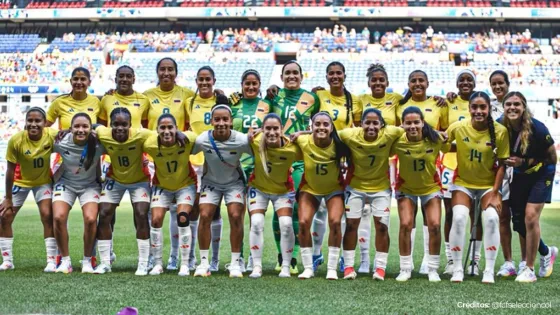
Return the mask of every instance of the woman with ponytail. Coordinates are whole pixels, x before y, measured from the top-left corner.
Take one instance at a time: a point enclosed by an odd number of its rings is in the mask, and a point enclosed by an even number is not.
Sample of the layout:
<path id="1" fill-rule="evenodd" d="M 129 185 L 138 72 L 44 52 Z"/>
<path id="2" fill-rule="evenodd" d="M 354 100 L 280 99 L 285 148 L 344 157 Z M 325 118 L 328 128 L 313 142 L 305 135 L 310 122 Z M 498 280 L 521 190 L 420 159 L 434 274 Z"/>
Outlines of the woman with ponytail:
<path id="1" fill-rule="evenodd" d="M 474 210 L 473 205 L 478 202 L 482 211 L 482 224 L 484 229 L 485 265 L 482 281 L 484 283 L 494 283 L 494 267 L 500 243 L 499 226 L 499 218 L 498 214 L 501 210 L 501 188 L 505 170 L 504 162 L 509 156 L 509 139 L 507 129 L 492 119 L 491 112 L 491 100 L 485 92 L 474 92 L 469 101 L 469 107 L 471 118 L 456 122 L 450 126 L 447 132 L 449 136 L 448 142 L 456 141 L 457 161 L 458 166 L 455 175 L 455 181 L 451 188 L 453 219 L 449 238 L 452 251 L 453 264 L 454 270 L 451 278 L 451 282 L 463 282 L 464 274 L 462 261 L 467 222 L 470 213 Z"/>
<path id="2" fill-rule="evenodd" d="M 386 70 L 382 64 L 371 64 L 367 70 L 368 85 L 371 89 L 371 93 L 361 95 L 360 98 L 364 110 L 371 107 L 379 109 L 388 125 L 396 125 L 396 110 L 399 103 L 403 98 L 399 93 L 386 92 L 389 85 L 389 78 Z M 362 109 L 356 110 L 358 115 L 361 115 Z"/>
<path id="3" fill-rule="evenodd" d="M 545 204 L 551 202 L 552 184 L 555 175 L 557 158 L 553 139 L 545 125 L 533 117 L 527 106 L 527 102 L 523 94 L 516 92 L 509 92 L 503 99 L 505 112 L 501 121 L 509 132 L 511 155 L 504 163 L 513 168 L 513 174 L 510 186 L 511 209 L 513 216 L 513 229 L 518 232 L 522 243 L 525 243 L 526 251 L 526 265 L 516 278 L 517 282 L 533 282 L 537 280 L 535 273 L 535 263 L 537 250 L 540 254 L 540 269 L 538 273 L 538 277 L 548 277 L 552 274 L 554 262 L 558 254 L 558 248 L 554 246 L 548 246 L 542 241 L 539 222 L 540 216 Z"/>
<path id="4" fill-rule="evenodd" d="M 99 177 L 100 173 L 100 157 L 105 151 L 92 132 L 92 120 L 86 113 L 78 113 L 72 118 L 70 132 L 54 145 L 54 151 L 62 156 L 63 160 L 56 177 L 53 192 L 53 211 L 55 235 L 62 259 L 56 272 L 69 273 L 73 271 L 69 251 L 69 238 L 67 225 L 69 213 L 77 198 L 83 211 L 84 227 L 83 239 L 84 243 L 81 273 L 94 273 L 91 257 L 97 231 L 98 204 L 100 199 L 101 189 Z"/>
<path id="5" fill-rule="evenodd" d="M 436 162 L 439 157 L 440 151 L 447 151 L 448 147 L 438 133 L 430 125 L 425 122 L 422 111 L 414 105 L 404 110 L 401 120 L 405 133 L 392 145 L 391 154 L 396 154 L 399 159 L 399 168 L 395 193 L 398 205 L 400 224 L 399 240 L 400 262 L 400 273 L 396 281 L 406 281 L 411 278 L 412 270 L 411 241 L 411 233 L 418 202 L 425 211 L 429 237 L 428 278 L 430 282 L 440 282 L 438 271 L 440 259 L 439 255 L 441 239 L 440 229 L 441 213 L 441 201 L 442 197 L 441 186 L 437 170 Z"/>
<path id="6" fill-rule="evenodd" d="M 262 265 L 265 213 L 270 201 L 279 220 L 281 245 L 282 261 L 281 271 L 279 277 L 287 278 L 291 276 L 290 271 L 290 264 L 295 238 L 292 223 L 292 208 L 295 201 L 295 194 L 292 180 L 290 176 L 290 170 L 293 163 L 302 159 L 302 153 L 299 146 L 289 140 L 282 132 L 283 127 L 279 116 L 271 112 L 262 119 L 262 132 L 253 137 L 251 146 L 255 160 L 254 171 L 249 179 L 248 205 L 251 221 L 250 241 L 251 255 L 253 262 L 253 269 L 250 278 L 261 278 L 263 269 Z"/>

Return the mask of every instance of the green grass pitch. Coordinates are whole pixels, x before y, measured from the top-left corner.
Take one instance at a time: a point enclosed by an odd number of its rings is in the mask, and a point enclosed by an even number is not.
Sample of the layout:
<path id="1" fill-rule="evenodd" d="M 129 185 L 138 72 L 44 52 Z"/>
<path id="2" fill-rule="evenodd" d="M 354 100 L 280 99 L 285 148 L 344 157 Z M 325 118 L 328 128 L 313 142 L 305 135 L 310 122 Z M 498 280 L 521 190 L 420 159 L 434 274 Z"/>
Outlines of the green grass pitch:
<path id="1" fill-rule="evenodd" d="M 44 313 L 53 314 L 116 314 L 121 307 L 130 306 L 138 308 L 141 314 L 328 314 L 460 314 L 560 314 L 560 264 L 556 261 L 556 269 L 551 278 L 538 280 L 536 284 L 517 284 L 513 278 L 496 279 L 496 285 L 482 285 L 479 277 L 466 279 L 463 284 L 451 284 L 448 276 L 442 276 L 442 283 L 429 283 L 426 277 L 415 273 L 410 281 L 401 284 L 394 280 L 399 271 L 398 240 L 398 216 L 393 208 L 391 222 L 391 246 L 386 279 L 383 283 L 372 280 L 370 275 L 361 275 L 354 281 L 325 281 L 326 265 L 322 265 L 315 279 L 303 281 L 295 278 L 279 279 L 273 270 L 276 259 L 270 221 L 273 213 L 268 212 L 265 229 L 264 276 L 260 279 L 230 279 L 223 267 L 230 259 L 229 230 L 225 215 L 221 260 L 221 271 L 208 278 L 178 277 L 174 271 L 160 276 L 135 277 L 137 250 L 130 206 L 125 204 L 118 209 L 115 239 L 115 251 L 118 257 L 110 275 L 81 275 L 79 261 L 82 256 L 82 217 L 78 206 L 71 212 L 69 227 L 71 256 L 75 272 L 68 275 L 43 273 L 45 254 L 41 225 L 35 205 L 29 202 L 19 213 L 14 225 L 15 236 L 14 253 L 15 271 L 0 273 L 0 314 Z M 542 236 L 548 244 L 560 245 L 560 204 L 545 207 L 541 220 Z M 493 302 L 550 303 L 550 307 L 538 309 L 509 307 L 495 309 L 472 306 Z M 422 233 L 420 228 L 416 239 L 415 264 L 418 271 L 422 253 Z M 246 217 L 244 256 L 248 257 L 248 217 Z M 169 252 L 169 242 L 166 222 L 165 233 L 164 263 Z M 519 261 L 519 246 L 514 233 L 514 260 Z M 500 250 L 496 268 L 504 261 Z M 443 248 L 440 273 L 445 265 Z"/>

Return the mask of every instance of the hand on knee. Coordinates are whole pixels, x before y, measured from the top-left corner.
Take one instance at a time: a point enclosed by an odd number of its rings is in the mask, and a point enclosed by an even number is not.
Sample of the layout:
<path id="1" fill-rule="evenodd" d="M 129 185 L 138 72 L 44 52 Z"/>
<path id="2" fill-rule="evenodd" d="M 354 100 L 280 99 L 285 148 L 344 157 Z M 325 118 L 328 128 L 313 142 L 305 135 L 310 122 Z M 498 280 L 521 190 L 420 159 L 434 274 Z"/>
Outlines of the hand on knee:
<path id="1" fill-rule="evenodd" d="M 264 229 L 264 214 L 260 213 L 256 213 L 251 215 L 251 232 L 256 233 L 254 234 L 259 234 L 263 233 Z"/>

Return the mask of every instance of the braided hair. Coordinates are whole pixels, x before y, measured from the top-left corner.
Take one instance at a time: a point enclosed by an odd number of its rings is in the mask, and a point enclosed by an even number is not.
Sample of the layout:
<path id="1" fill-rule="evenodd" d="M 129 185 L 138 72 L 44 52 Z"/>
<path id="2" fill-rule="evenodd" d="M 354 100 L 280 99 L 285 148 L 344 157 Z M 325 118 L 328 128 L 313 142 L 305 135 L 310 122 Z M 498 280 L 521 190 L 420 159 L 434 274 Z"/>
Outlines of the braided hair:
<path id="1" fill-rule="evenodd" d="M 96 153 L 97 142 L 97 138 L 90 132 L 87 139 L 86 146 L 86 150 L 87 154 L 83 165 L 86 172 L 91 167 L 94 161 Z M 75 119 L 80 118 L 78 117 L 83 117 L 87 119 L 90 126 L 92 126 L 92 121 L 90 116 L 83 112 L 81 112 L 76 114 L 72 117 L 71 126 L 73 126 Z"/>
<path id="2" fill-rule="evenodd" d="M 345 101 L 346 113 L 346 117 L 345 124 L 348 124 L 350 121 L 350 114 L 353 110 L 353 102 L 351 93 L 347 90 L 345 86 L 343 84 L 343 90 L 345 97 L 346 103 Z M 337 66 L 341 67 L 344 74 L 344 76 L 346 76 L 345 72 L 345 68 L 343 64 L 337 61 L 332 61 L 334 62 L 329 63 L 326 69 L 326 73 L 328 74 L 329 72 L 329 68 L 333 66 Z"/>
<path id="3" fill-rule="evenodd" d="M 409 88 L 407 92 L 404 97 L 404 98 L 399 101 L 399 105 L 403 105 L 407 103 L 412 97 L 412 92 Z M 410 78 L 411 80 L 413 74 L 420 73 L 424 75 L 426 79 L 426 81 L 428 81 L 428 77 L 427 73 L 422 70 L 417 69 L 417 70 L 412 71 L 409 75 L 408 80 L 410 83 Z"/>
<path id="4" fill-rule="evenodd" d="M 117 107 L 113 109 L 110 114 L 110 120 L 113 121 L 115 120 L 117 115 L 122 115 L 126 116 L 130 124 L 131 120 L 131 114 L 129 110 L 125 107 Z"/>

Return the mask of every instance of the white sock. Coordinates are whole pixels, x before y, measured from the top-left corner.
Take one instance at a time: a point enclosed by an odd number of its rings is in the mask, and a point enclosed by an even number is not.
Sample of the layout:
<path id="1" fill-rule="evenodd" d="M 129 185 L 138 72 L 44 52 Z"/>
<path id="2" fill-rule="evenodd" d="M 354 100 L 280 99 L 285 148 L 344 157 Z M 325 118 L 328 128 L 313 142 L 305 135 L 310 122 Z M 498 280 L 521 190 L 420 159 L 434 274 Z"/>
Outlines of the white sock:
<path id="1" fill-rule="evenodd" d="M 110 266 L 110 256 L 111 240 L 98 240 L 97 243 L 98 243 L 98 247 L 100 259 L 102 264 L 107 264 L 105 265 Z"/>
<path id="2" fill-rule="evenodd" d="M 388 253 L 382 252 L 377 251 L 375 255 L 375 268 L 378 269 L 386 270 L 387 263 L 388 257 Z"/>
<path id="3" fill-rule="evenodd" d="M 355 250 L 343 250 L 344 266 L 345 268 L 350 267 L 354 267 L 355 259 Z"/>
<path id="4" fill-rule="evenodd" d="M 370 259 L 370 253 L 371 231 L 371 226 L 372 216 L 371 211 L 364 211 L 365 215 L 361 217 L 361 220 L 358 229 L 358 242 L 360 250 L 361 257 L 361 261 L 369 265 Z M 368 207 L 368 205 L 365 206 Z"/>
<path id="5" fill-rule="evenodd" d="M 9 238 L 6 238 L 0 237 L 0 252 L 2 256 L 3 260 L 3 262 L 13 262 L 13 237 Z"/>
<path id="6" fill-rule="evenodd" d="M 222 236 L 222 232 L 223 222 L 222 218 L 220 218 L 217 220 L 212 221 L 211 226 L 211 240 L 212 256 L 212 260 L 215 261 L 219 261 L 220 249 L 220 245 Z"/>
<path id="7" fill-rule="evenodd" d="M 209 265 L 209 251 L 208 249 L 206 250 L 200 250 L 199 253 L 200 253 L 201 265 Z"/>
<path id="8" fill-rule="evenodd" d="M 315 214 L 312 226 L 313 251 L 313 256 L 317 256 L 321 254 L 323 242 L 327 227 L 327 212 L 325 208 L 323 208 L 324 204 L 324 201 L 322 201 L 318 211 Z"/>
<path id="9" fill-rule="evenodd" d="M 437 272 L 438 268 L 439 270 L 440 260 L 440 256 L 438 255 L 429 255 L 428 258 L 428 266 L 429 270 L 434 270 Z"/>
<path id="10" fill-rule="evenodd" d="M 154 260 L 154 265 L 161 265 L 163 264 L 162 260 L 163 246 L 163 233 L 162 228 L 154 228 L 152 227 L 150 231 L 150 236 L 151 236 L 150 240 L 151 244 L 151 250 Z"/>
<path id="11" fill-rule="evenodd" d="M 178 257 L 179 251 L 179 233 L 177 221 L 176 209 L 177 209 L 176 205 L 174 205 L 170 208 L 170 212 L 169 229 L 171 246 L 170 251 L 170 256 Z"/>
<path id="12" fill-rule="evenodd" d="M 454 271 L 463 270 L 462 259 L 462 254 L 464 245 L 466 229 L 469 213 L 469 208 L 463 205 L 457 205 L 452 208 L 453 214 L 453 219 L 449 237 L 451 250 L 452 254 L 452 258 L 454 262 Z"/>
<path id="13" fill-rule="evenodd" d="M 64 262 L 70 262 L 71 260 L 70 256 L 65 256 L 61 258 L 61 261 Z"/>
<path id="14" fill-rule="evenodd" d="M 57 247 L 56 240 L 54 237 L 44 238 L 45 242 L 47 258 L 47 263 L 56 263 L 56 259 Z"/>
<path id="15" fill-rule="evenodd" d="M 251 222 L 250 236 L 249 238 L 251 255 L 253 259 L 253 265 L 257 266 L 262 268 L 262 257 L 264 238 L 263 231 L 264 233 L 264 222 L 265 218 L 263 213 L 253 213 L 250 218 Z M 284 251 L 281 252 L 284 253 Z"/>
<path id="16" fill-rule="evenodd" d="M 240 252 L 234 253 L 233 251 L 231 254 L 231 264 L 232 266 L 237 265 L 239 265 L 240 255 L 241 255 Z"/>
<path id="17" fill-rule="evenodd" d="M 198 220 L 194 220 L 196 221 L 190 221 L 189 228 L 190 226 L 191 232 L 191 241 L 190 248 L 189 261 L 195 262 L 194 261 L 196 260 L 195 251 L 196 243 L 198 232 Z M 208 255 L 205 256 L 208 257 Z"/>
<path id="18" fill-rule="evenodd" d="M 85 262 L 87 262 L 91 263 L 91 257 L 89 257 L 83 256 L 83 259 L 81 259 Z"/>
<path id="19" fill-rule="evenodd" d="M 339 261 L 340 253 L 340 248 L 338 247 L 333 247 L 329 246 L 328 249 L 328 253 L 327 270 L 336 270 Z"/>
<path id="20" fill-rule="evenodd" d="M 407 270 L 412 271 L 412 256 L 400 256 L 400 269 L 403 270 Z"/>
<path id="21" fill-rule="evenodd" d="M 312 257 L 313 251 L 312 247 L 301 247 L 300 250 L 301 258 L 304 269 L 312 269 L 313 267 L 313 259 Z"/>
<path id="22" fill-rule="evenodd" d="M 479 262 L 481 255 L 482 241 L 476 240 L 474 243 L 475 258 L 475 262 Z M 471 248 L 470 256 L 471 258 L 472 256 L 472 250 Z"/>
<path id="23" fill-rule="evenodd" d="M 449 242 L 445 242 L 445 252 L 447 261 L 452 261 L 452 257 L 450 248 L 450 244 Z"/>
<path id="24" fill-rule="evenodd" d="M 411 233 L 411 252 L 410 254 L 413 258 L 413 256 L 415 241 L 416 228 L 414 228 L 416 227 L 412 228 Z"/>
<path id="25" fill-rule="evenodd" d="M 148 262 L 150 250 L 150 240 L 148 239 L 137 239 L 138 251 L 139 255 L 138 256 L 138 262 L 147 264 Z"/>
<path id="26" fill-rule="evenodd" d="M 190 227 L 178 227 L 179 237 L 179 243 L 181 258 L 181 265 L 188 265 L 189 261 L 189 257 L 191 250 L 191 231 Z"/>
<path id="27" fill-rule="evenodd" d="M 341 220 L 341 235 L 342 235 L 340 247 L 341 249 L 343 246 L 343 237 L 345 233 L 346 229 L 346 215 L 343 214 Z"/>
<path id="28" fill-rule="evenodd" d="M 484 234 L 485 256 L 486 263 L 485 270 L 494 271 L 494 268 L 496 259 L 500 244 L 499 223 L 499 217 L 496 210 L 491 206 L 482 212 L 482 220 L 484 228 Z"/>
<path id="29" fill-rule="evenodd" d="M 294 232 L 293 227 L 292 217 L 288 216 L 281 216 L 278 218 L 280 229 L 281 237 L 280 246 L 282 253 L 282 266 L 289 267 L 291 261 L 294 245 L 295 247 L 295 236 Z"/>
<path id="30" fill-rule="evenodd" d="M 424 253 L 422 263 L 426 263 L 428 262 L 429 250 L 429 230 L 427 226 L 425 225 L 423 225 L 423 245 Z"/>

